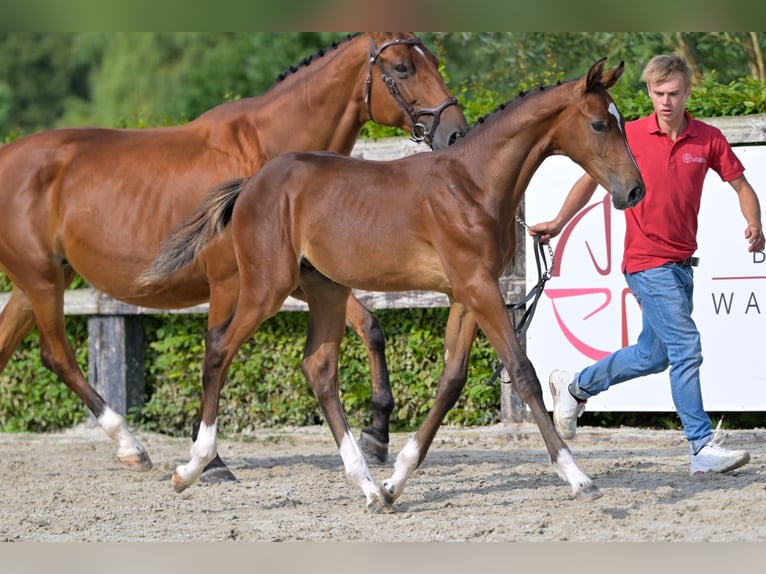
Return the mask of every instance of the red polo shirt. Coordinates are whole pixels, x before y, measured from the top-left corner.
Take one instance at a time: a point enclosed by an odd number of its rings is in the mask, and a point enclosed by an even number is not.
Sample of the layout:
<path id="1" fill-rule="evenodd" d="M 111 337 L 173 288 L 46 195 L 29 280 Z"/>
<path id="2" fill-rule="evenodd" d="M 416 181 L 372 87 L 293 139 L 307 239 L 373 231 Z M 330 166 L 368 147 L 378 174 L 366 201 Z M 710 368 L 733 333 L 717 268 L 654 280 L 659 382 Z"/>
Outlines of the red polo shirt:
<path id="1" fill-rule="evenodd" d="M 638 205 L 625 211 L 626 229 L 622 270 L 633 273 L 690 257 L 697 249 L 698 216 L 704 179 L 708 169 L 713 169 L 724 181 L 729 182 L 743 174 L 744 167 L 719 129 L 703 122 L 694 119 L 686 112 L 687 126 L 674 142 L 659 129 L 655 114 L 627 123 L 626 134 L 646 186 L 646 195 Z"/>

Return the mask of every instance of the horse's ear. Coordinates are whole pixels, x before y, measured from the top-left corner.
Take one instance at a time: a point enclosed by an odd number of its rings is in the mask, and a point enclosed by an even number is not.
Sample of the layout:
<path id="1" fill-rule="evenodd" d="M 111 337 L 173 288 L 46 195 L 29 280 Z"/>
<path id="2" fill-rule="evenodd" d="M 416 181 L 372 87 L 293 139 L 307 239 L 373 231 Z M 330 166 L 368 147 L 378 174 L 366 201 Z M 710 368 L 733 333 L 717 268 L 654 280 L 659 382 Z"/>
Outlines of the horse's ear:
<path id="1" fill-rule="evenodd" d="M 624 71 L 624 61 L 621 61 L 619 65 L 616 67 L 603 73 L 601 81 L 605 89 L 610 89 L 620 78 Z"/>
<path id="2" fill-rule="evenodd" d="M 595 88 L 597 84 L 601 83 L 601 80 L 604 64 L 607 58 L 601 58 L 592 66 L 586 76 L 585 83 L 585 93 L 592 91 Z"/>

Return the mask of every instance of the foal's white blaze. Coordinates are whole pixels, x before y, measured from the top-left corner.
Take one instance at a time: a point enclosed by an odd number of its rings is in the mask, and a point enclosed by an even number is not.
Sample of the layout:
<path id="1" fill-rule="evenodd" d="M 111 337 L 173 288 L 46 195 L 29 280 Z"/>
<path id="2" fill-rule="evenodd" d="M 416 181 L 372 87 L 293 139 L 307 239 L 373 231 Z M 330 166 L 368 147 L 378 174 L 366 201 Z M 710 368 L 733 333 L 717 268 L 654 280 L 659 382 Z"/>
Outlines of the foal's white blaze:
<path id="1" fill-rule="evenodd" d="M 592 480 L 578 468 L 570 452 L 563 448 L 558 451 L 556 459 L 553 463 L 553 467 L 558 475 L 572 486 L 573 494 L 577 494 L 580 489 L 592 485 Z"/>
<path id="2" fill-rule="evenodd" d="M 101 427 L 110 438 L 118 442 L 117 458 L 122 458 L 134 455 L 140 455 L 146 452 L 144 448 L 130 432 L 123 417 L 108 407 L 106 407 L 104 411 L 97 421 Z"/>
<path id="3" fill-rule="evenodd" d="M 385 488 L 394 500 L 400 495 L 408 478 L 417 467 L 420 454 L 420 448 L 414 437 L 409 439 L 398 455 L 394 467 L 394 472 L 390 478 L 383 483 Z"/>
<path id="4" fill-rule="evenodd" d="M 616 120 L 619 128 L 622 133 L 622 119 L 621 115 L 614 102 L 610 102 L 608 107 L 608 111 Z"/>
<path id="5" fill-rule="evenodd" d="M 211 427 L 201 422 L 197 438 L 192 445 L 190 450 L 191 458 L 187 464 L 178 466 L 175 471 L 181 478 L 186 485 L 191 485 L 197 480 L 205 467 L 217 454 L 217 418 Z"/>
<path id="6" fill-rule="evenodd" d="M 339 449 L 347 476 L 362 489 L 368 505 L 379 500 L 380 496 L 379 492 L 379 488 L 372 476 L 364 456 L 352 434 L 347 431 L 344 435 Z"/>
<path id="7" fill-rule="evenodd" d="M 617 124 L 621 132 L 623 132 L 622 123 L 622 117 L 615 103 L 611 101 L 608 108 L 608 112 L 617 120 Z M 638 166 L 632 151 L 627 145 L 629 154 L 633 162 L 638 170 Z"/>

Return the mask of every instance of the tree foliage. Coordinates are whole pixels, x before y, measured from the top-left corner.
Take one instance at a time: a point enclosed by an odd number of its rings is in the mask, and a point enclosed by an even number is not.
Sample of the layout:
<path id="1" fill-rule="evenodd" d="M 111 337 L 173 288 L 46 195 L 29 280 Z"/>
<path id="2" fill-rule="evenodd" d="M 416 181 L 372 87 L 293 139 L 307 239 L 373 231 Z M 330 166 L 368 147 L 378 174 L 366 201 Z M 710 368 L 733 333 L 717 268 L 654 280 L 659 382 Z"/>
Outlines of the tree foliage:
<path id="1" fill-rule="evenodd" d="M 75 33 L 0 33 L 0 133 L 7 135 L 69 125 L 131 126 L 172 124 L 187 121 L 225 100 L 259 94 L 270 87 L 279 73 L 347 34 L 326 32 L 248 33 L 203 32 L 138 32 L 126 33 L 83 32 Z M 579 33 L 569 32 L 421 32 L 426 45 L 440 57 L 447 82 L 469 109 L 508 99 L 519 90 L 580 76 L 597 58 L 606 57 L 612 62 L 626 61 L 626 72 L 620 88 L 625 92 L 644 90 L 639 77 L 644 63 L 655 53 L 677 50 L 686 56 L 694 67 L 698 85 L 712 77 L 719 83 L 764 81 L 763 51 L 766 47 L 766 32 L 698 32 L 694 33 L 626 32 Z"/>

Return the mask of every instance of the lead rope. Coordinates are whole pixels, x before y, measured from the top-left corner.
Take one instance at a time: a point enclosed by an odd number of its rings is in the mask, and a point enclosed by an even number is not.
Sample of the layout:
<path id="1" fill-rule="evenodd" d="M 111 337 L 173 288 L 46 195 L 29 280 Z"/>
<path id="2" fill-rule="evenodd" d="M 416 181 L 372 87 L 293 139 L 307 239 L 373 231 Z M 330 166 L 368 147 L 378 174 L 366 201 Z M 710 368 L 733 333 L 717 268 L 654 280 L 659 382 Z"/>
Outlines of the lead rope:
<path id="1" fill-rule="evenodd" d="M 539 242 L 539 236 L 535 235 L 533 239 L 534 245 L 535 260 L 538 274 L 538 282 L 522 300 L 513 305 L 505 305 L 514 326 L 517 338 L 524 337 L 534 314 L 540 297 L 543 292 L 546 282 L 551 278 L 554 267 L 554 256 L 553 249 L 549 242 L 547 248 L 551 263 L 549 268 L 545 255 L 545 246 Z M 504 369 L 504 364 L 500 360 L 491 378 L 486 382 L 489 386 L 499 379 L 503 383 L 509 383 L 510 379 L 500 376 Z M 530 299 L 532 302 L 525 310 L 517 326 L 513 312 L 522 308 Z M 529 228 L 525 221 L 516 214 L 515 219 L 523 228 Z"/>

